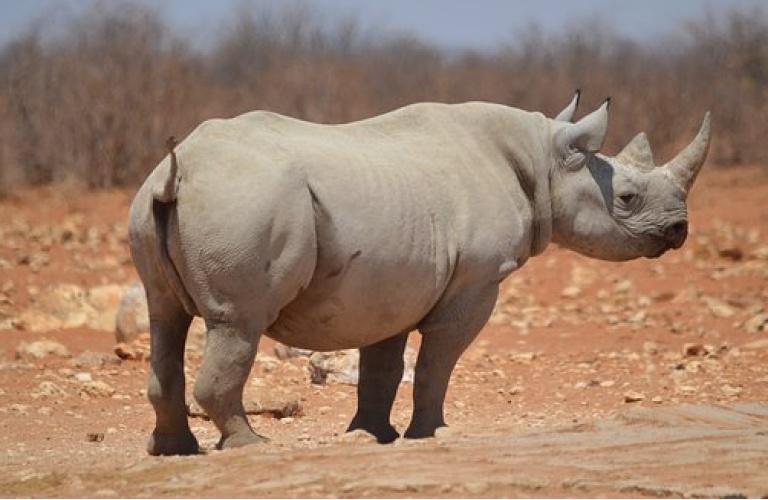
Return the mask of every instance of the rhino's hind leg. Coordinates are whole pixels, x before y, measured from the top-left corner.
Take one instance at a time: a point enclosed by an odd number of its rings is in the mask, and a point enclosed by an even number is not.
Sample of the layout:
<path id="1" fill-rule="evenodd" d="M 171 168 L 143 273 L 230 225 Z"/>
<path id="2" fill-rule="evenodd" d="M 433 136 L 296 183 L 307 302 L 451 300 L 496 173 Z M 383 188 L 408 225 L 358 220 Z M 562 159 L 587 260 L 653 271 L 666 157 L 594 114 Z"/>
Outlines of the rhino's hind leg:
<path id="1" fill-rule="evenodd" d="M 409 333 L 404 333 L 360 349 L 360 362 L 359 379 L 357 388 L 358 402 L 358 409 L 347 431 L 362 429 L 374 435 L 380 443 L 388 443 L 397 439 L 400 435 L 390 423 L 390 414 L 398 386 L 402 378 L 404 367 L 403 354 Z"/>
<path id="2" fill-rule="evenodd" d="M 194 390 L 194 397 L 209 416 L 221 433 L 221 439 L 217 445 L 218 449 L 231 448 L 268 441 L 266 438 L 255 433 L 248 422 L 242 402 L 243 390 L 253 363 L 260 335 L 231 325 L 209 325 L 202 365 L 199 370 Z"/>
<path id="3" fill-rule="evenodd" d="M 498 286 L 494 284 L 465 291 L 435 308 L 419 327 L 423 336 L 415 369 L 414 391 L 413 395 L 414 407 L 411 423 L 405 433 L 405 438 L 422 438 L 434 436 L 436 429 L 445 426 L 443 409 L 444 401 L 451 374 L 460 356 L 475 338 L 490 316 L 498 293 Z"/>
<path id="4" fill-rule="evenodd" d="M 199 453 L 198 444 L 188 425 L 185 400 L 184 349 L 188 328 L 192 319 L 170 293 L 154 289 L 148 287 L 148 302 L 150 314 L 151 353 L 148 398 L 153 406 L 156 414 L 156 425 L 148 443 L 148 452 L 152 455 L 185 455 Z"/>

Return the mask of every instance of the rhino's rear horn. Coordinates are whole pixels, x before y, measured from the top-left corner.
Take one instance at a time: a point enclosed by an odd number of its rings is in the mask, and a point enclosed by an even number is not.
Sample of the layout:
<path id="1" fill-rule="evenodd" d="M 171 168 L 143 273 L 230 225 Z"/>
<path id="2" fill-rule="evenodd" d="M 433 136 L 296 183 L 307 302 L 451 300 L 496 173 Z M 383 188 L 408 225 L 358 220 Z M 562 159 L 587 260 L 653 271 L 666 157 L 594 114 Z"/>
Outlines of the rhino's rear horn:
<path id="1" fill-rule="evenodd" d="M 655 164 L 650 144 L 646 135 L 644 132 L 640 132 L 626 145 L 616 157 L 618 160 L 636 167 L 642 170 L 649 170 L 655 167 Z"/>
<path id="2" fill-rule="evenodd" d="M 572 122 L 580 101 L 581 89 L 576 89 L 574 96 L 570 102 L 555 118 L 556 121 Z"/>
<path id="3" fill-rule="evenodd" d="M 690 190 L 706 158 L 709 148 L 711 135 L 710 122 L 710 112 L 708 111 L 704 118 L 698 133 L 691 143 L 673 159 L 664 166 L 672 180 L 687 194 Z"/>
<path id="4" fill-rule="evenodd" d="M 608 109 L 610 105 L 610 98 L 607 98 L 599 108 L 581 119 L 577 122 L 561 130 L 557 138 L 557 144 L 561 151 L 565 151 L 569 149 L 575 149 L 583 153 L 594 153 L 600 150 L 602 146 L 607 132 L 608 120 Z"/>

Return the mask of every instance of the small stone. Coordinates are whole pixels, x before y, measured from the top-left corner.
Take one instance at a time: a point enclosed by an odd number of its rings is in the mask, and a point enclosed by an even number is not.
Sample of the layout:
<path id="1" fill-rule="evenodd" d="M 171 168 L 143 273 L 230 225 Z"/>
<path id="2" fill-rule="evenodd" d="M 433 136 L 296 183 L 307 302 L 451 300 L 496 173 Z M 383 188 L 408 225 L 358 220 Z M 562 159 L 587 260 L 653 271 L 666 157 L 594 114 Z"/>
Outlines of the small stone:
<path id="1" fill-rule="evenodd" d="M 579 286 L 572 285 L 565 288 L 561 291 L 561 296 L 565 298 L 576 298 L 582 294 L 582 290 Z"/>
<path id="2" fill-rule="evenodd" d="M 115 322 L 115 334 L 117 342 L 129 342 L 137 338 L 138 334 L 149 331 L 148 316 L 148 312 L 145 291 L 141 283 L 137 282 L 129 287 L 124 293 L 120 301 L 117 311 Z"/>
<path id="3" fill-rule="evenodd" d="M 744 257 L 744 253 L 742 249 L 736 246 L 732 246 L 719 249 L 718 252 L 719 256 L 733 261 L 741 261 Z"/>
<path id="4" fill-rule="evenodd" d="M 102 442 L 104 439 L 104 433 L 98 432 L 90 432 L 92 433 L 87 433 L 86 438 L 88 442 Z"/>
<path id="5" fill-rule="evenodd" d="M 140 352 L 132 346 L 128 344 L 121 342 L 114 346 L 113 350 L 117 357 L 123 360 L 139 360 L 143 359 L 143 353 Z"/>
<path id="6" fill-rule="evenodd" d="M 662 397 L 660 396 L 655 396 L 650 400 L 654 403 L 659 404 L 663 402 L 664 401 Z"/>
<path id="7" fill-rule="evenodd" d="M 744 326 L 747 332 L 753 334 L 764 332 L 768 331 L 768 312 L 762 312 L 752 317 L 745 322 Z"/>
<path id="8" fill-rule="evenodd" d="M 95 381 L 85 382 L 81 387 L 79 392 L 81 396 L 90 397 L 97 397 L 102 398 L 111 397 L 115 393 L 115 389 L 108 384 L 102 381 L 94 380 Z"/>
<path id="9" fill-rule="evenodd" d="M 742 392 L 742 388 L 740 387 L 736 387 L 729 384 L 725 384 L 721 386 L 721 391 L 727 396 L 732 397 L 739 396 Z"/>
<path id="10" fill-rule="evenodd" d="M 7 409 L 13 413 L 17 413 L 22 415 L 26 415 L 28 411 L 29 407 L 29 405 L 22 404 L 18 403 L 14 403 L 9 406 Z"/>
<path id="11" fill-rule="evenodd" d="M 768 260 L 768 246 L 765 246 L 757 248 L 750 253 L 750 257 L 754 259 L 763 260 Z"/>
<path id="12" fill-rule="evenodd" d="M 628 292 L 632 289 L 633 285 L 631 281 L 627 279 L 618 282 L 614 287 L 614 291 L 618 293 L 624 293 Z"/>
<path id="13" fill-rule="evenodd" d="M 600 387 L 605 388 L 609 388 L 615 385 L 615 382 L 612 380 L 607 380 L 599 382 Z"/>
<path id="14" fill-rule="evenodd" d="M 713 297 L 704 297 L 703 300 L 707 305 L 714 316 L 721 318 L 730 318 L 736 314 L 736 310 L 731 306 Z"/>
<path id="15" fill-rule="evenodd" d="M 752 350 L 768 350 L 768 339 L 759 339 L 761 340 L 756 340 L 743 345 L 742 348 Z"/>
<path id="16" fill-rule="evenodd" d="M 17 358 L 31 357 L 38 359 L 42 359 L 48 356 L 69 357 L 70 355 L 69 351 L 62 343 L 50 340 L 45 339 L 41 340 L 35 341 L 29 343 L 25 342 L 21 342 L 16 349 Z"/>
<path id="17" fill-rule="evenodd" d="M 317 384 L 336 383 L 356 385 L 358 381 L 359 357 L 359 352 L 356 350 L 341 350 L 343 351 L 323 352 L 316 352 L 311 355 L 309 359 L 308 369 L 310 370 L 310 378 L 312 383 Z"/>
<path id="18" fill-rule="evenodd" d="M 294 422 L 294 418 L 292 417 L 286 417 L 279 419 L 279 421 L 282 424 L 290 424 Z"/>
<path id="19" fill-rule="evenodd" d="M 321 415 L 325 415 L 329 413 L 333 410 L 333 408 L 329 406 L 322 406 L 318 408 L 318 413 Z"/>
<path id="20" fill-rule="evenodd" d="M 510 353 L 509 358 L 513 361 L 519 362 L 527 364 L 533 361 L 537 358 L 537 354 L 534 352 L 522 352 L 518 353 Z"/>
<path id="21" fill-rule="evenodd" d="M 50 381 L 42 381 L 39 385 L 36 391 L 32 392 L 31 396 L 36 399 L 39 398 L 45 398 L 65 396 L 67 394 L 65 390 L 56 384 Z"/>
<path id="22" fill-rule="evenodd" d="M 74 374 L 74 378 L 79 382 L 85 383 L 87 382 L 91 382 L 93 379 L 91 373 L 87 372 L 79 372 Z"/>
<path id="23" fill-rule="evenodd" d="M 639 392 L 633 391 L 629 391 L 624 394 L 624 402 L 627 403 L 639 402 L 645 399 L 645 395 Z"/>
<path id="24" fill-rule="evenodd" d="M 652 355 L 657 354 L 659 351 L 659 347 L 657 343 L 651 341 L 647 341 L 643 343 L 643 352 L 647 354 Z"/>
<path id="25" fill-rule="evenodd" d="M 337 439 L 338 442 L 345 443 L 373 443 L 377 442 L 376 437 L 373 435 L 361 429 L 355 429 L 355 430 L 341 434 Z"/>
<path id="26" fill-rule="evenodd" d="M 300 357 L 310 357 L 313 351 L 305 349 L 301 349 L 293 347 L 277 342 L 276 342 L 273 350 L 275 355 L 279 360 L 283 360 Z"/>
<path id="27" fill-rule="evenodd" d="M 82 368 L 86 367 L 99 368 L 114 358 L 104 353 L 91 351 L 85 351 L 72 358 L 68 363 L 77 368 Z"/>
<path id="28" fill-rule="evenodd" d="M 682 350 L 682 354 L 687 357 L 692 357 L 703 356 L 711 353 L 711 349 L 707 346 L 700 343 L 684 343 Z"/>

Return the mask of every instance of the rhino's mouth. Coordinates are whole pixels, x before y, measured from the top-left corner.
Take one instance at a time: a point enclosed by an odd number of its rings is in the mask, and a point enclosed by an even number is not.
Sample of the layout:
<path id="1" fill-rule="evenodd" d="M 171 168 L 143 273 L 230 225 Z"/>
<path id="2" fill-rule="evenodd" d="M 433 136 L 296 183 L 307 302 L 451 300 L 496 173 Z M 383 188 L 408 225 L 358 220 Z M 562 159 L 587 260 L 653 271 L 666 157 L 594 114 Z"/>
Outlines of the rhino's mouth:
<path id="1" fill-rule="evenodd" d="M 670 250 L 679 248 L 680 245 L 675 245 L 665 240 L 657 241 L 657 246 L 650 251 L 647 256 L 649 258 L 656 258 L 660 257 L 668 251 Z"/>
<path id="2" fill-rule="evenodd" d="M 648 258 L 657 258 L 661 256 L 665 253 L 671 248 L 669 247 L 664 246 L 653 252 L 649 255 L 648 254 Z"/>

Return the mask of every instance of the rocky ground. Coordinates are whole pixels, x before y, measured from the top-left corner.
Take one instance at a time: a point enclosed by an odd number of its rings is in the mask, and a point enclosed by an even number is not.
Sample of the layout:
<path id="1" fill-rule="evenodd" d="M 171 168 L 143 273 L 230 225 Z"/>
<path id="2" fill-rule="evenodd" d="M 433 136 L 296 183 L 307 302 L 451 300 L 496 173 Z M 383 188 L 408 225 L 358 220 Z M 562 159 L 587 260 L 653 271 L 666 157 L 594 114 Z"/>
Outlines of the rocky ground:
<path id="1" fill-rule="evenodd" d="M 208 454 L 190 458 L 148 458 L 143 448 L 152 426 L 152 412 L 145 398 L 147 340 L 140 313 L 141 303 L 126 243 L 126 222 L 130 193 L 121 191 L 85 195 L 60 189 L 26 191 L 0 202 L 0 477 L 0 495 L 43 496 L 218 496 L 623 496 L 768 495 L 767 407 L 768 392 L 768 168 L 742 167 L 731 169 L 705 169 L 691 200 L 691 232 L 686 246 L 659 259 L 618 264 L 593 261 L 554 247 L 508 278 L 491 321 L 461 361 L 453 377 L 445 409 L 451 428 L 437 439 L 378 446 L 363 435 L 342 433 L 354 411 L 355 358 L 348 355 L 290 357 L 266 338 L 246 390 L 246 403 L 255 427 L 273 441 L 264 447 L 224 452 L 211 451 L 218 435 L 193 403 L 192 428 Z M 404 430 L 410 413 L 411 384 L 407 373 L 392 416 L 395 426 Z M 195 324 L 187 350 L 188 377 L 193 380 L 204 335 L 202 326 Z M 410 358 L 418 347 L 418 334 L 412 335 Z"/>

